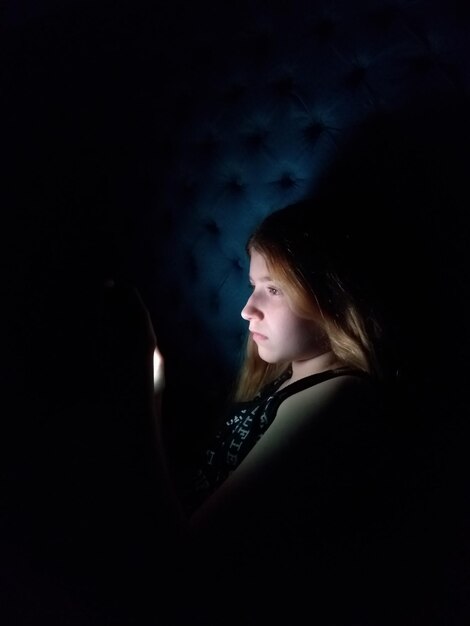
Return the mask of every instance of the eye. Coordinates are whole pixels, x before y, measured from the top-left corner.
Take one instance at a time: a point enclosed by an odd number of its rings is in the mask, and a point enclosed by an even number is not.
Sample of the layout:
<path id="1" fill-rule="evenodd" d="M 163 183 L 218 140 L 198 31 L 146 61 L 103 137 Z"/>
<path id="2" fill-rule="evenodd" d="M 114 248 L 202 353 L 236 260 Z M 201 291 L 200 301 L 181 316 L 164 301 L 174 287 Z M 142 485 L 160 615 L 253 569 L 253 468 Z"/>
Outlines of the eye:
<path id="1" fill-rule="evenodd" d="M 274 287 L 271 286 L 267 288 L 269 293 L 274 296 L 280 295 L 280 290 Z"/>

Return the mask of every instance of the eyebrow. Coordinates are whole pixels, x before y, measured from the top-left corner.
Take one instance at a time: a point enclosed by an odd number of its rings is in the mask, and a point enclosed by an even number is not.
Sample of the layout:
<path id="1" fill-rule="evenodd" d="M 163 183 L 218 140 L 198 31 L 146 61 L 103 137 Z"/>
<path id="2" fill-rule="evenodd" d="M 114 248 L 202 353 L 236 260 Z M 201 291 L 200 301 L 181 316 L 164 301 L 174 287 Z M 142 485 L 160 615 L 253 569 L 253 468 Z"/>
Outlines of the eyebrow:
<path id="1" fill-rule="evenodd" d="M 259 282 L 268 282 L 272 281 L 272 277 L 268 276 L 265 276 L 261 278 L 260 277 Z M 252 282 L 254 282 L 250 274 L 249 279 Z"/>

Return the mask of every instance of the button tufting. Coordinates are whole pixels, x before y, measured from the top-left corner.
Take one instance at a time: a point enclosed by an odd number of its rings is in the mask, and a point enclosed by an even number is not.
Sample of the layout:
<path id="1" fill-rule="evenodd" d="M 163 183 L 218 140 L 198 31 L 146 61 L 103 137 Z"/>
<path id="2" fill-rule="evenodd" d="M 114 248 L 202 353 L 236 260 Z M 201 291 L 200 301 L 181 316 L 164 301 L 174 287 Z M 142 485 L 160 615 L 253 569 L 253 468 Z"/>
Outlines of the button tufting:
<path id="1" fill-rule="evenodd" d="M 313 122 L 304 128 L 304 135 L 311 143 L 315 142 L 319 139 L 325 128 L 323 124 L 319 122 Z"/>
<path id="2" fill-rule="evenodd" d="M 243 265 L 240 259 L 238 258 L 234 259 L 232 259 L 232 265 L 235 270 L 239 272 L 239 271 L 243 270 Z"/>
<path id="3" fill-rule="evenodd" d="M 267 131 L 258 131 L 252 133 L 246 137 L 245 142 L 247 146 L 250 150 L 257 151 L 261 149 L 265 143 L 267 135 Z"/>
<path id="4" fill-rule="evenodd" d="M 295 186 L 295 179 L 292 175 L 288 173 L 284 173 L 280 179 L 278 181 L 278 185 L 283 189 L 289 189 Z"/>
<path id="5" fill-rule="evenodd" d="M 212 235 L 219 235 L 220 231 L 220 227 L 218 225 L 215 221 L 216 220 L 210 220 L 205 223 L 205 227 L 208 233 Z"/>
<path id="6" fill-rule="evenodd" d="M 237 194 L 241 193 L 244 187 L 244 185 L 242 181 L 238 178 L 233 178 L 228 181 L 226 185 L 228 190 L 233 194 Z"/>
<path id="7" fill-rule="evenodd" d="M 349 74 L 347 78 L 347 83 L 352 87 L 356 87 L 365 80 L 366 72 L 366 68 L 360 65 L 356 65 Z"/>

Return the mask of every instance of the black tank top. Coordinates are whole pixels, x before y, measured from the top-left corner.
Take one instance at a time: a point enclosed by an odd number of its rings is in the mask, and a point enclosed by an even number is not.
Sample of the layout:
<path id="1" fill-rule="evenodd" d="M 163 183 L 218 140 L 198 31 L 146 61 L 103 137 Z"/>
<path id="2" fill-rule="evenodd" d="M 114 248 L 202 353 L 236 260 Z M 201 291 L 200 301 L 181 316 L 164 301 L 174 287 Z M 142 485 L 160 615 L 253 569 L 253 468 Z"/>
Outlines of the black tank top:
<path id="1" fill-rule="evenodd" d="M 368 376 L 362 372 L 348 368 L 338 368 L 305 377 L 279 390 L 279 387 L 292 375 L 289 370 L 267 385 L 250 401 L 233 404 L 225 421 L 206 450 L 201 462 L 185 488 L 182 497 L 188 512 L 192 512 L 232 473 L 267 430 L 274 420 L 280 405 L 285 399 L 303 390 L 330 379 L 343 375 L 351 375 Z"/>

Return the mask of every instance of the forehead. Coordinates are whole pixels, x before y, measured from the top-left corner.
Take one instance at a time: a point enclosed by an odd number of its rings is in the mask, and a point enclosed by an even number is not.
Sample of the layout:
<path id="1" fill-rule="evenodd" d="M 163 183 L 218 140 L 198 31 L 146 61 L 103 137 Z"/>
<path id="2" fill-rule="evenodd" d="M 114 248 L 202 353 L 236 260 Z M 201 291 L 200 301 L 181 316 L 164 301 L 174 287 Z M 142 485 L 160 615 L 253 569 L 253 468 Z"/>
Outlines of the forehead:
<path id="1" fill-rule="evenodd" d="M 270 279 L 270 273 L 266 261 L 265 257 L 256 250 L 252 250 L 250 256 L 250 274 L 251 278 L 259 280 L 263 279 Z"/>

